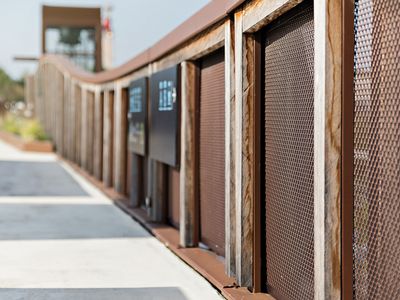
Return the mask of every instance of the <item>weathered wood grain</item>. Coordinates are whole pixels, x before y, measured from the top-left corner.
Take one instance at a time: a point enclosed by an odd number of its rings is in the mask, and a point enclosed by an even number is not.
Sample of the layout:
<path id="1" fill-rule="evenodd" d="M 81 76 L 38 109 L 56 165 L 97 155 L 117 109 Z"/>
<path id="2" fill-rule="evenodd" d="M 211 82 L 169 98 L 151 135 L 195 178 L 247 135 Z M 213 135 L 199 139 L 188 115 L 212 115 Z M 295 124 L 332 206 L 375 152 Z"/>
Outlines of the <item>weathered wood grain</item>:
<path id="1" fill-rule="evenodd" d="M 89 91 L 87 93 L 87 117 L 86 115 L 87 121 L 87 162 L 86 166 L 87 170 L 90 174 L 93 174 L 93 165 L 94 137 L 94 104 L 95 100 L 94 98 L 95 96 L 93 92 Z"/>
<path id="2" fill-rule="evenodd" d="M 181 145 L 180 170 L 180 242 L 183 247 L 192 247 L 197 245 L 198 241 L 198 227 L 196 187 L 197 184 L 196 177 L 196 95 L 198 71 L 196 65 L 191 62 L 183 62 L 181 65 L 181 139 L 180 147 Z"/>
<path id="3" fill-rule="evenodd" d="M 100 88 L 98 88 L 95 93 L 95 97 L 94 102 L 95 100 L 94 123 L 94 148 L 93 155 L 94 163 L 93 161 L 94 166 L 93 167 L 94 175 L 98 180 L 102 181 L 102 175 L 103 153 L 103 95 L 100 90 Z"/>
<path id="4" fill-rule="evenodd" d="M 263 27 L 300 3 L 304 0 L 258 0 L 249 2 L 243 9 L 243 32 L 255 32 L 259 30 Z"/>
<path id="5" fill-rule="evenodd" d="M 103 133 L 103 182 L 106 187 L 111 187 L 113 183 L 113 131 L 114 124 L 113 120 L 114 114 L 113 112 L 114 108 L 113 99 L 114 101 L 113 92 L 108 91 L 104 91 L 104 107 L 103 124 L 104 128 Z"/>
<path id="6" fill-rule="evenodd" d="M 315 269 L 315 299 L 341 299 L 341 242 L 340 238 L 341 226 L 340 212 L 341 204 L 341 80 L 342 57 L 341 38 L 342 30 L 341 23 L 342 13 L 340 0 L 322 0 L 314 2 L 315 44 L 314 114 L 314 128 L 315 132 L 314 139 L 314 209 Z"/>
<path id="7" fill-rule="evenodd" d="M 126 156 L 127 134 L 127 95 L 126 90 L 121 88 L 118 83 L 115 88 L 114 111 L 114 136 L 115 140 L 114 147 L 114 153 L 113 157 L 114 163 L 114 183 L 113 183 L 115 190 L 121 194 L 125 192 L 126 178 L 126 172 L 127 168 L 126 163 L 127 159 Z"/>
<path id="8" fill-rule="evenodd" d="M 87 159 L 88 149 L 87 151 L 88 145 L 88 117 L 87 119 L 88 111 L 88 103 L 87 94 L 88 96 L 87 90 L 83 87 L 81 90 L 81 95 L 82 93 L 81 100 L 82 104 L 81 117 L 81 164 L 80 164 L 82 168 L 87 169 Z"/>
<path id="9" fill-rule="evenodd" d="M 225 243 L 226 247 L 225 252 L 225 267 L 226 273 L 230 276 L 234 276 L 236 269 L 236 226 L 235 191 L 235 81 L 235 36 L 234 21 L 228 20 L 225 24 L 225 209 L 226 213 L 225 220 Z"/>
<path id="10" fill-rule="evenodd" d="M 236 278 L 239 285 L 252 287 L 252 270 L 253 262 L 252 258 L 253 246 L 253 214 L 254 192 L 254 130 L 253 126 L 254 122 L 254 95 L 252 87 L 254 80 L 252 71 L 254 58 L 254 46 L 252 37 L 243 35 L 243 17 L 241 12 L 236 12 L 235 17 L 235 108 L 235 181 L 236 191 L 235 195 L 236 211 Z"/>

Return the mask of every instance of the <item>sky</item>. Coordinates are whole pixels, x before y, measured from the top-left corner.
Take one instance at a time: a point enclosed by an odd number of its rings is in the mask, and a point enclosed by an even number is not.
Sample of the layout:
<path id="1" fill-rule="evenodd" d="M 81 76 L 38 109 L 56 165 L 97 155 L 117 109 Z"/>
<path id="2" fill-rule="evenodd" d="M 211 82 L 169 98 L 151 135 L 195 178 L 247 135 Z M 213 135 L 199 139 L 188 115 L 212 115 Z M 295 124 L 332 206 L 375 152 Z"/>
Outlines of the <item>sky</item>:
<path id="1" fill-rule="evenodd" d="M 37 64 L 33 62 L 22 62 L 13 60 L 13 56 L 39 56 L 41 49 L 41 5 L 103 7 L 110 4 L 113 8 L 112 17 L 112 26 L 114 34 L 113 53 L 114 65 L 117 66 L 125 62 L 153 44 L 209 2 L 209 0 L 46 0 L 14 0 L 8 1 L 2 0 L 4 2 L 0 11 L 0 32 L 1 36 L 0 51 L 0 67 L 5 69 L 14 79 L 19 79 L 26 73 L 34 71 Z"/>

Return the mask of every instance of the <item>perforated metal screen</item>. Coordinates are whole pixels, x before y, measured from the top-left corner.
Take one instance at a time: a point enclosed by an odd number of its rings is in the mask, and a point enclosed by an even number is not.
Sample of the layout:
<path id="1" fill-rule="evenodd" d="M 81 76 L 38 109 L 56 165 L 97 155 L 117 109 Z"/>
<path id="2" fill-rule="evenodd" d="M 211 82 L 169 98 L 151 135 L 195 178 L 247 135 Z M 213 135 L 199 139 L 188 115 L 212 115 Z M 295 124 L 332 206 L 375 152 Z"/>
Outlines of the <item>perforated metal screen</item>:
<path id="1" fill-rule="evenodd" d="M 265 32 L 265 164 L 266 222 L 266 272 L 268 292 L 278 299 L 313 299 L 314 291 L 314 269 L 313 190 L 313 163 L 314 83 L 313 7 L 307 6 L 283 16 Z"/>
<path id="2" fill-rule="evenodd" d="M 353 290 L 355 299 L 400 299 L 400 28 L 400 0 L 360 0 L 355 2 L 355 33 L 354 126 L 354 220 L 353 243 Z"/>
<path id="3" fill-rule="evenodd" d="M 225 256 L 225 154 L 224 115 L 224 99 L 225 95 L 224 66 L 224 52 L 220 51 L 202 60 L 200 75 L 200 157 L 199 162 L 200 176 L 200 227 L 201 241 L 206 244 L 213 250 L 220 255 Z"/>

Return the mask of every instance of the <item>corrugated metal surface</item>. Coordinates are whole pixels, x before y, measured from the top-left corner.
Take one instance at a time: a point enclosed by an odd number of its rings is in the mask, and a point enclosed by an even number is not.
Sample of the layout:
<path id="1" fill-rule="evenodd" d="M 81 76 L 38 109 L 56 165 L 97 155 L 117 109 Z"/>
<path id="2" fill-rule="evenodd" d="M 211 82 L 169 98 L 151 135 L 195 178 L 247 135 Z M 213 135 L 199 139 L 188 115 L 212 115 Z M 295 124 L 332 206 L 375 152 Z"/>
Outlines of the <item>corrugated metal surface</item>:
<path id="1" fill-rule="evenodd" d="M 400 299 L 400 137 L 400 2 L 396 0 L 375 1 L 369 0 L 360 0 L 355 2 L 355 31 L 354 130 L 354 214 L 353 249 L 353 294 L 355 299 Z"/>
<path id="2" fill-rule="evenodd" d="M 268 28 L 265 35 L 265 165 L 266 221 L 266 272 L 268 292 L 278 299 L 314 299 L 314 238 L 313 229 L 313 136 L 314 110 L 313 83 L 314 79 L 313 20 L 313 8 L 309 6 L 283 16 Z"/>
<path id="3" fill-rule="evenodd" d="M 170 222 L 174 227 L 179 228 L 180 208 L 180 175 L 179 171 L 174 168 L 170 167 L 169 166 L 168 177 L 168 217 Z"/>
<path id="4" fill-rule="evenodd" d="M 218 51 L 218 52 L 205 58 L 201 63 L 200 82 L 200 144 L 199 167 L 200 172 L 199 176 L 200 184 L 200 235 L 201 241 L 207 245 L 214 251 L 220 255 L 224 256 L 225 252 L 225 160 L 225 149 L 224 145 L 225 141 L 224 130 L 224 89 L 225 85 L 224 78 L 224 51 Z"/>

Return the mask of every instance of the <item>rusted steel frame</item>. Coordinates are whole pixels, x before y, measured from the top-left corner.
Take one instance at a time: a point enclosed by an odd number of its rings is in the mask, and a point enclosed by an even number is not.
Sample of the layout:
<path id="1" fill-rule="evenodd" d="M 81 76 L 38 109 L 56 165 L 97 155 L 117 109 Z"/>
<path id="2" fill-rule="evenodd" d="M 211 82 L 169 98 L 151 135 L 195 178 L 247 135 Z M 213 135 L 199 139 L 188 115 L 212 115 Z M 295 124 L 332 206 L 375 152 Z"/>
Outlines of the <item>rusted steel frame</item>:
<path id="1" fill-rule="evenodd" d="M 353 179 L 354 155 L 353 129 L 354 123 L 354 98 L 353 94 L 354 76 L 354 0 L 342 0 L 342 24 L 343 28 L 342 33 L 342 93 L 342 163 L 342 208 L 341 212 L 342 232 L 342 300 L 353 299 L 353 254 L 352 247 L 353 225 Z"/>

